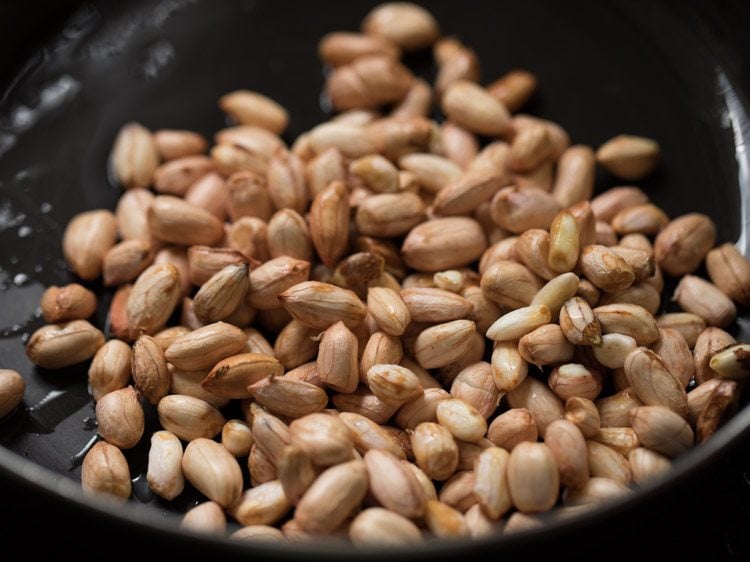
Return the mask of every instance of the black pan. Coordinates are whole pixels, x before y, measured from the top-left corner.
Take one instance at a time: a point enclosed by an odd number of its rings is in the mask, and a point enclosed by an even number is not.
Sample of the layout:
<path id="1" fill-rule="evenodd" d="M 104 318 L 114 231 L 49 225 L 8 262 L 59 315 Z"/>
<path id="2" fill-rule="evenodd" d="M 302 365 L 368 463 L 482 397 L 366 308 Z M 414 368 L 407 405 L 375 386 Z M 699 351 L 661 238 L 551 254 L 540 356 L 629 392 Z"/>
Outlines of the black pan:
<path id="1" fill-rule="evenodd" d="M 24 338 L 42 324 L 36 309 L 43 287 L 73 280 L 61 258 L 60 243 L 63 226 L 76 212 L 97 207 L 113 208 L 120 191 L 107 180 L 107 157 L 114 135 L 125 121 L 136 120 L 151 128 L 174 127 L 194 129 L 208 136 L 227 123 L 215 103 L 220 94 L 242 87 L 264 92 L 285 105 L 293 116 L 286 141 L 326 118 L 318 97 L 324 78 L 316 53 L 317 39 L 330 30 L 354 29 L 374 2 L 259 0 L 164 0 L 157 2 L 36 2 L 0 3 L 0 63 L 0 337 L 1 366 L 18 370 L 27 380 L 26 406 L 0 425 L 0 469 L 3 488 L 21 513 L 46 517 L 48 533 L 61 521 L 69 544 L 117 544 L 116 553 L 135 552 L 143 541 L 169 543 L 171 552 L 273 558 L 353 558 L 351 551 L 338 545 L 251 546 L 179 534 L 173 510 L 183 510 L 199 498 L 189 493 L 173 507 L 152 499 L 143 481 L 146 451 L 138 448 L 130 458 L 136 500 L 117 509 L 80 495 L 80 456 L 97 433 L 83 367 L 50 373 L 32 367 L 23 353 Z M 699 209 L 716 220 L 721 241 L 737 241 L 746 254 L 750 248 L 747 225 L 750 202 L 747 101 L 750 90 L 750 10 L 741 1 L 672 3 L 579 0 L 562 2 L 430 1 L 428 5 L 447 33 L 458 35 L 478 51 L 486 81 L 514 67 L 528 68 L 540 76 L 541 90 L 527 111 L 561 122 L 575 141 L 596 147 L 613 134 L 627 132 L 657 138 L 663 147 L 663 163 L 657 175 L 640 185 L 672 216 Z M 649 536 L 656 512 L 691 525 L 678 497 L 704 489 L 734 449 L 739 456 L 750 427 L 750 409 L 745 408 L 706 444 L 682 458 L 668 477 L 642 488 L 630 498 L 534 532 L 465 543 L 440 543 L 393 554 L 394 559 L 497 557 L 555 547 L 558 559 L 593 548 L 627 530 L 630 541 Z M 416 55 L 407 61 L 425 77 L 435 77 L 429 55 Z M 103 326 L 111 292 L 95 285 L 101 304 L 95 321 Z M 750 336 L 749 316 L 744 310 L 733 330 L 742 339 Z M 602 189 L 615 184 L 603 174 L 596 183 Z M 357 558 L 382 559 L 378 553 L 358 552 Z"/>

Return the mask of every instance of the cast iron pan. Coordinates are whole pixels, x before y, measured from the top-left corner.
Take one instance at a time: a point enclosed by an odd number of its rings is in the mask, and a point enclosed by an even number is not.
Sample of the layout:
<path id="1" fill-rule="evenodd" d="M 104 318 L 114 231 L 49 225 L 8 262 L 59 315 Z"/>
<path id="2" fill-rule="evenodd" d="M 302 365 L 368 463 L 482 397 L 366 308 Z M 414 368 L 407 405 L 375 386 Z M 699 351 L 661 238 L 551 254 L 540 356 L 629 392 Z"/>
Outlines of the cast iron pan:
<path id="1" fill-rule="evenodd" d="M 130 455 L 135 501 L 118 508 L 81 496 L 78 484 L 82 455 L 97 433 L 83 367 L 53 373 L 33 368 L 22 351 L 25 338 L 42 324 L 36 305 L 45 286 L 74 280 L 61 258 L 60 243 L 63 227 L 74 214 L 90 208 L 113 208 L 121 190 L 108 181 L 107 158 L 115 133 L 125 121 L 136 120 L 151 128 L 187 128 L 209 135 L 227 124 L 215 101 L 227 91 L 244 87 L 266 93 L 289 109 L 293 120 L 285 137 L 287 142 L 327 117 L 319 100 L 324 78 L 316 53 L 317 39 L 330 30 L 355 29 L 373 2 L 257 0 L 165 0 L 148 2 L 90 2 L 68 12 L 69 2 L 53 7 L 56 19 L 37 19 L 55 31 L 43 40 L 25 17 L 42 15 L 53 2 L 14 8 L 0 22 L 15 71 L 1 86 L 0 109 L 0 355 L 3 367 L 19 370 L 28 382 L 25 405 L 0 426 L 0 472 L 23 488 L 29 501 L 63 505 L 61 512 L 94 521 L 125 536 L 154 537 L 201 552 L 255 555 L 278 559 L 298 558 L 301 553 L 331 559 L 353 558 L 351 551 L 338 545 L 253 546 L 179 534 L 173 510 L 182 511 L 200 498 L 194 491 L 170 505 L 153 498 L 144 482 L 146 447 Z M 740 2 L 671 4 L 577 1 L 555 2 L 453 2 L 445 0 L 428 4 L 446 32 L 463 38 L 478 52 L 487 81 L 514 67 L 528 68 L 539 76 L 542 90 L 527 110 L 563 124 L 575 142 L 597 146 L 614 134 L 626 132 L 657 138 L 663 147 L 663 163 L 657 175 L 640 185 L 672 216 L 698 210 L 715 219 L 721 241 L 736 241 L 743 252 L 750 250 L 747 228 L 750 205 L 747 102 L 749 84 L 747 40 L 742 35 L 750 23 L 750 12 Z M 745 408 L 707 443 L 679 460 L 670 475 L 641 489 L 630 498 L 533 532 L 464 543 L 430 543 L 415 551 L 393 552 L 393 559 L 453 558 L 524 551 L 528 554 L 538 545 L 588 536 L 604 526 L 614 526 L 701 477 L 749 432 L 750 409 Z M 435 77 L 428 53 L 407 60 L 423 77 Z M 111 292 L 95 285 L 101 304 L 95 320 L 104 327 Z M 733 332 L 746 340 L 750 334 L 748 312 L 743 310 Z M 602 174 L 596 185 L 609 188 L 615 181 Z M 357 552 L 357 558 L 379 559 L 377 552 Z"/>

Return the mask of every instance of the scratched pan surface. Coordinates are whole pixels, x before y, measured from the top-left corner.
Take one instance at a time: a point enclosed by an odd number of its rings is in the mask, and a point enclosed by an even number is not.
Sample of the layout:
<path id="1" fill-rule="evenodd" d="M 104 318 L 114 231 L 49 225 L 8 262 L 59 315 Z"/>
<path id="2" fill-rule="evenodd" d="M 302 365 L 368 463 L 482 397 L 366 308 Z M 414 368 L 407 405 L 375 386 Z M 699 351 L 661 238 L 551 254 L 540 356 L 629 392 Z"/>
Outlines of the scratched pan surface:
<path id="1" fill-rule="evenodd" d="M 0 424 L 0 460 L 0 470 L 34 494 L 55 494 L 76 513 L 98 509 L 103 519 L 137 532 L 139 520 L 173 539 L 175 520 L 169 513 L 197 502 L 198 494 L 189 490 L 170 506 L 151 497 L 143 480 L 147 450 L 144 444 L 129 454 L 135 497 L 129 506 L 115 511 L 82 498 L 78 492 L 81 455 L 97 436 L 92 404 L 86 388 L 86 366 L 55 372 L 34 369 L 23 354 L 23 342 L 41 324 L 36 305 L 45 286 L 74 281 L 61 258 L 60 241 L 64 225 L 75 213 L 92 208 L 113 208 L 121 191 L 108 180 L 107 158 L 114 135 L 125 121 L 136 120 L 151 128 L 190 128 L 209 136 L 227 123 L 215 104 L 220 94 L 236 88 L 262 90 L 289 109 L 292 117 L 286 141 L 326 118 L 320 96 L 324 77 L 316 53 L 317 39 L 330 30 L 355 28 L 370 6 L 368 2 L 211 1 L 165 0 L 157 2 L 89 3 L 59 21 L 54 39 L 40 43 L 19 74 L 0 86 L 0 351 L 3 367 L 17 369 L 28 383 L 24 407 Z M 576 142 L 597 146 L 615 133 L 626 132 L 657 138 L 663 147 L 663 164 L 656 175 L 640 185 L 672 216 L 699 209 L 716 220 L 720 240 L 735 242 L 747 254 L 748 174 L 747 51 L 737 48 L 750 17 L 740 3 L 726 2 L 720 10 L 705 2 L 664 5 L 576 0 L 572 2 L 429 2 L 445 32 L 458 35 L 478 51 L 486 81 L 514 67 L 528 68 L 538 74 L 542 89 L 527 110 L 563 124 Z M 750 409 L 745 409 L 712 441 L 681 460 L 668 482 L 658 482 L 629 499 L 586 517 L 554 525 L 536 534 L 450 546 L 427 547 L 397 556 L 450 557 L 531 546 L 540 539 L 551 540 L 580 528 L 623 517 L 670 487 L 692 479 L 743 438 L 750 423 Z M 309 550 L 333 558 L 347 557 L 346 549 L 297 546 L 294 552 L 263 547 L 263 555 L 284 558 Z M 111 291 L 92 285 L 101 299 L 96 324 L 104 328 Z M 407 60 L 425 78 L 435 75 L 428 55 Z M 732 328 L 741 338 L 750 335 L 747 311 Z M 228 553 L 240 547 L 216 542 L 210 547 Z M 614 186 L 613 179 L 601 174 L 598 186 Z M 0 32 L 13 34 L 13 23 L 6 19 Z M 155 413 L 148 411 L 148 424 L 155 426 Z"/>

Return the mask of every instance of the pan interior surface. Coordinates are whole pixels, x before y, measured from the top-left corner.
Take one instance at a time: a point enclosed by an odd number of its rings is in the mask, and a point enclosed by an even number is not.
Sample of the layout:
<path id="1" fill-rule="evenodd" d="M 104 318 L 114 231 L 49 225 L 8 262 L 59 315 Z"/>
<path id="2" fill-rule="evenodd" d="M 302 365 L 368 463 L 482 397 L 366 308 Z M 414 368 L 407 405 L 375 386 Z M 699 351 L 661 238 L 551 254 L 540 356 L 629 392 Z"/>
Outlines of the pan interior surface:
<path id="1" fill-rule="evenodd" d="M 42 323 L 37 303 L 46 286 L 67 284 L 75 280 L 62 259 L 60 243 L 67 220 L 80 211 L 97 208 L 113 209 L 121 191 L 110 179 L 107 162 L 113 139 L 124 122 L 137 121 L 151 129 L 168 128 L 192 129 L 209 137 L 228 124 L 215 102 L 225 92 L 243 88 L 264 92 L 290 110 L 291 122 L 284 139 L 290 144 L 296 136 L 329 117 L 321 94 L 325 77 L 315 49 L 320 38 L 332 30 L 355 30 L 373 2 L 307 2 L 243 0 L 162 0 L 158 2 L 86 3 L 69 18 L 56 38 L 41 48 L 11 83 L 3 84 L 0 100 L 0 354 L 4 367 L 20 371 L 27 382 L 25 406 L 0 425 L 0 443 L 15 454 L 0 450 L 0 467 L 78 502 L 85 502 L 68 480 L 79 481 L 82 456 L 96 437 L 93 403 L 87 391 L 85 366 L 52 372 L 33 368 L 23 352 L 24 342 Z M 658 139 L 664 154 L 659 172 L 639 185 L 672 217 L 695 210 L 709 215 L 717 225 L 719 241 L 736 242 L 745 255 L 750 248 L 746 230 L 750 211 L 750 172 L 746 148 L 750 133 L 746 111 L 745 87 L 717 31 L 718 9 L 701 4 L 678 5 L 590 1 L 516 3 L 431 1 L 428 6 L 446 33 L 456 35 L 478 52 L 484 84 L 514 68 L 528 68 L 540 78 L 540 92 L 524 111 L 560 122 L 575 142 L 596 147 L 615 134 L 630 133 Z M 169 504 L 151 495 L 145 482 L 148 438 L 128 456 L 134 481 L 135 506 L 120 510 L 118 517 L 147 520 L 151 525 L 174 527 L 171 511 L 182 512 L 201 496 L 192 490 Z M 677 463 L 676 476 L 687 477 L 740 437 L 750 422 L 745 410 L 714 439 Z M 430 81 L 435 73 L 429 53 L 413 55 L 405 62 Z M 112 290 L 94 285 L 100 303 L 94 321 L 104 328 Z M 750 338 L 750 323 L 746 312 L 732 329 L 739 339 Z M 613 178 L 600 173 L 596 186 L 602 190 L 618 184 Z M 147 412 L 147 430 L 157 426 L 154 412 Z M 329 556 L 343 556 L 341 549 L 332 549 Z M 47 468 L 39 472 L 29 462 Z"/>

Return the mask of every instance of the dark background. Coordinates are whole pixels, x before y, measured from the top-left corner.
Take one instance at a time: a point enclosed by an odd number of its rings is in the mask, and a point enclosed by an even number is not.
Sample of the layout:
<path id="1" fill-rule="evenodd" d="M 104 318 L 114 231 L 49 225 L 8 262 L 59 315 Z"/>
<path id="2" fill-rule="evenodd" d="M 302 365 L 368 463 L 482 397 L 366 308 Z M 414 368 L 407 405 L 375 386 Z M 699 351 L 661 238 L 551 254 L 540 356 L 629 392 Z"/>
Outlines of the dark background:
<path id="1" fill-rule="evenodd" d="M 705 82 L 712 63 L 724 69 L 739 92 L 750 92 L 750 9 L 745 2 L 628 2 L 600 3 L 582 0 L 562 3 L 540 2 L 502 7 L 490 2 L 436 2 L 434 10 L 446 30 L 454 31 L 478 50 L 488 81 L 508 69 L 508 64 L 531 68 L 542 77 L 542 93 L 530 110 L 560 121 L 577 141 L 597 145 L 613 133 L 626 130 L 660 138 L 665 148 L 665 171 L 644 188 L 673 215 L 698 208 L 718 219 L 721 238 L 733 240 L 740 230 L 738 213 L 726 213 L 726 208 L 738 209 L 739 202 L 731 134 L 719 130 L 715 85 Z M 95 68 L 91 79 L 104 99 L 89 99 L 77 138 L 68 143 L 60 131 L 70 131 L 71 124 L 62 118 L 50 121 L 49 143 L 58 145 L 53 157 L 80 166 L 59 179 L 61 198 L 75 196 L 72 204 L 61 209 L 60 223 L 79 209 L 117 195 L 92 194 L 87 183 L 102 175 L 101 163 L 124 114 L 153 126 L 184 126 L 208 133 L 222 126 L 221 115 L 213 104 L 208 111 L 194 112 L 220 93 L 239 86 L 236 76 L 221 69 L 245 67 L 249 82 L 292 109 L 292 137 L 324 118 L 315 97 L 323 78 L 312 47 L 320 31 L 354 27 L 372 2 L 225 1 L 204 12 L 206 33 L 179 44 L 174 63 L 161 78 L 151 79 L 142 60 L 127 69 L 113 52 L 103 64 L 110 64 L 112 84 L 95 83 Z M 542 552 L 561 560 L 620 555 L 644 556 L 659 553 L 675 558 L 750 559 L 750 442 L 729 450 L 724 458 L 644 509 L 575 532 L 562 539 L 528 545 L 521 555 L 528 557 Z M 120 525 L 8 481 L 0 481 L 0 500 L 4 515 L 3 537 L 12 537 L 33 531 L 43 544 L 64 552 L 131 560 L 159 541 L 174 556 L 219 556 L 209 548 L 173 542 Z M 0 1 L 0 91 L 4 92 L 19 75 L 27 76 L 51 55 L 38 49 L 56 35 L 78 1 Z M 36 147 L 22 145 L 0 161 L 0 180 L 11 176 L 13 162 L 37 158 Z M 79 164 L 72 156 L 79 150 L 89 123 L 103 143 L 95 148 L 90 163 Z M 236 4 L 264 23 L 249 28 L 221 17 Z M 97 2 L 94 15 L 116 19 L 130 6 L 145 3 Z M 142 33 L 145 46 L 159 46 L 159 30 L 147 28 Z M 6 106 L 23 99 L 23 87 L 0 99 Z M 689 42 L 697 37 L 711 44 L 696 56 Z M 217 41 L 229 60 L 211 59 Z M 97 46 L 103 52 L 112 47 L 103 31 Z M 67 382 L 79 395 L 81 383 Z M 79 177 L 87 184 L 79 196 Z M 602 186 L 611 184 L 611 178 L 600 178 Z M 682 23 L 671 27 L 671 17 Z M 538 28 L 528 24 L 538 18 Z"/>

